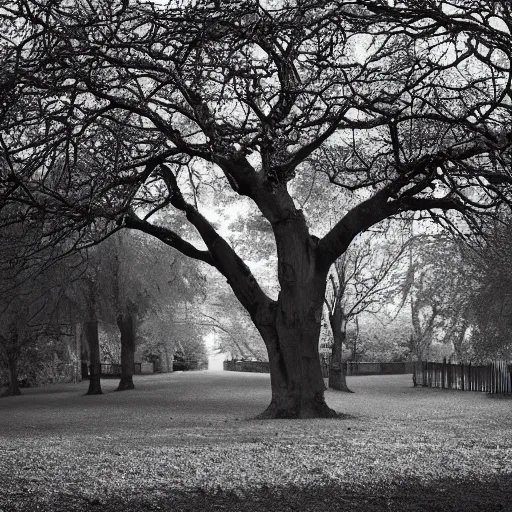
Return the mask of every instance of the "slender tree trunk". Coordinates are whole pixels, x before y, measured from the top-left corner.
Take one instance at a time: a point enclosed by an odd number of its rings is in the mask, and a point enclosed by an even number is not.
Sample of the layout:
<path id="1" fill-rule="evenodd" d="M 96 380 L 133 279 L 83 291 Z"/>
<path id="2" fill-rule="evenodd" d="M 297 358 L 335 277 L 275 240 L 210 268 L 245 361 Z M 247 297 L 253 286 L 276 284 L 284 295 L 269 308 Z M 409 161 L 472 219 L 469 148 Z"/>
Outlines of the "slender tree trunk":
<path id="1" fill-rule="evenodd" d="M 357 361 L 358 354 L 357 353 L 359 337 L 359 325 L 358 318 L 356 315 L 355 320 L 355 335 L 353 345 L 353 349 L 351 357 L 352 362 L 353 361 Z"/>
<path id="2" fill-rule="evenodd" d="M 100 379 L 101 374 L 100 351 L 98 329 L 98 320 L 90 320 L 85 323 L 84 329 L 89 349 L 89 362 L 90 366 L 89 370 L 89 387 L 86 395 L 93 395 L 102 394 L 101 383 Z"/>
<path id="3" fill-rule="evenodd" d="M 18 382 L 18 362 L 21 349 L 17 332 L 15 327 L 13 327 L 8 337 L 2 337 L 1 341 L 2 345 L 0 349 L 2 349 L 3 361 L 6 363 L 8 372 L 8 388 L 3 392 L 1 396 L 10 396 L 21 395 L 21 391 Z"/>
<path id="4" fill-rule="evenodd" d="M 331 360 L 329 370 L 329 387 L 335 390 L 346 392 L 352 392 L 348 387 L 342 359 L 342 348 L 343 344 L 346 340 L 346 333 L 345 322 L 343 318 L 343 312 L 341 307 L 336 307 L 332 315 L 329 315 L 329 319 L 333 335 L 333 343 L 331 355 Z"/>
<path id="5" fill-rule="evenodd" d="M 167 343 L 166 341 L 164 344 L 164 350 L 166 361 L 167 368 L 167 372 L 173 372 L 172 363 L 170 360 L 168 348 Z"/>
<path id="6" fill-rule="evenodd" d="M 134 367 L 135 343 L 135 320 L 133 314 L 128 314 L 124 315 L 119 315 L 117 319 L 117 324 L 119 328 L 121 336 L 121 378 L 117 390 L 119 391 L 131 389 L 135 388 L 133 381 Z"/>
<path id="7" fill-rule="evenodd" d="M 90 358 L 89 353 L 88 341 L 86 335 L 85 328 L 84 324 L 81 324 L 80 329 L 80 352 L 81 376 L 82 380 L 88 379 L 89 377 L 88 363 Z"/>
<path id="8" fill-rule="evenodd" d="M 2 396 L 10 396 L 21 395 L 21 391 L 19 387 L 18 380 L 18 355 L 11 350 L 7 358 L 7 365 L 9 381 L 7 390 L 2 393 Z"/>

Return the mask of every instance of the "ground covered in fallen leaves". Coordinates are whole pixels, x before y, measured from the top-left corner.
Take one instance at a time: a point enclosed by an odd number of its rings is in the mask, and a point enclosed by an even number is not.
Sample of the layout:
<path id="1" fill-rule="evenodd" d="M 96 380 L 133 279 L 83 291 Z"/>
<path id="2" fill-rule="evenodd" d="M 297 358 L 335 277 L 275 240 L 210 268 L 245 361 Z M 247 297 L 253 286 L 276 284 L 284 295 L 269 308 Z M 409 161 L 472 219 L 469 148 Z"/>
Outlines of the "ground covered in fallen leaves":
<path id="1" fill-rule="evenodd" d="M 325 393 L 329 406 L 354 418 L 343 420 L 253 420 L 267 406 L 271 391 L 268 375 L 227 372 L 192 372 L 138 377 L 135 391 L 114 392 L 117 381 L 103 380 L 104 396 L 84 396 L 87 382 L 24 390 L 24 396 L 0 399 L 0 512 L 65 511 L 167 511 L 315 511 L 512 511 L 512 400 L 479 393 L 413 388 L 411 376 L 348 377 L 348 382 L 355 394 Z"/>

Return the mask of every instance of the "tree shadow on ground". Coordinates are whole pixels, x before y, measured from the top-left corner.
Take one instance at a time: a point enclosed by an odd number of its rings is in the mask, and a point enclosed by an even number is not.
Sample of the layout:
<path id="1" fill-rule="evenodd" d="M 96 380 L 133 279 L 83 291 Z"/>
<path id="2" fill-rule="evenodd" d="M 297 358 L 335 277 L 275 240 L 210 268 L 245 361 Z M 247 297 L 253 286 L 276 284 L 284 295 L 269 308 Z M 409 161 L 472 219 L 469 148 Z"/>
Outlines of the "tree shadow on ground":
<path id="1" fill-rule="evenodd" d="M 488 399 L 499 400 L 512 400 L 512 394 L 501 394 L 487 393 L 486 396 Z"/>
<path id="2" fill-rule="evenodd" d="M 340 482 L 327 481 L 306 487 L 288 486 L 254 487 L 236 491 L 193 489 L 168 489 L 161 487 L 134 489 L 131 495 L 126 494 L 88 498 L 67 493 L 25 496 L 16 493 L 3 502 L 0 495 L 0 509 L 4 512 L 43 510 L 75 512 L 81 511 L 104 512 L 141 512 L 158 511 L 191 512 L 199 511 L 256 512 L 337 512 L 341 511 L 362 512 L 388 511 L 393 512 L 418 512 L 422 511 L 445 512 L 507 511 L 512 510 L 512 475 L 503 475 L 485 481 L 470 479 L 463 480 L 449 479 L 436 480 L 429 484 L 423 484 L 415 479 L 405 479 L 401 482 L 394 482 L 374 484 L 369 480 L 366 486 L 349 486 Z"/>

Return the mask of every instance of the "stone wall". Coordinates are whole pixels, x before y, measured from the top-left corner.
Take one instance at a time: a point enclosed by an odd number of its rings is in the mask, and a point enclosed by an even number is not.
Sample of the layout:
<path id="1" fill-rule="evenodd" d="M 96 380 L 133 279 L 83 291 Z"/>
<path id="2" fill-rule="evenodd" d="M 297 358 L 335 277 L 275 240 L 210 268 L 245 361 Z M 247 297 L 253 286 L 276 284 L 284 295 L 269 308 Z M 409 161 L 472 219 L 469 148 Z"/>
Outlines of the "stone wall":
<path id="1" fill-rule="evenodd" d="M 223 367 L 225 371 L 251 372 L 262 373 L 270 373 L 269 367 L 269 363 L 265 361 L 245 361 L 227 360 L 223 362 Z"/>
<path id="2" fill-rule="evenodd" d="M 368 375 L 391 374 L 406 374 L 413 373 L 414 369 L 414 362 L 394 362 L 390 363 L 370 362 L 344 362 L 346 375 Z M 264 373 L 269 373 L 269 363 L 264 361 L 246 361 L 226 360 L 223 365 L 225 371 L 251 372 Z M 328 377 L 328 362 L 323 361 L 322 370 L 324 377 Z"/>

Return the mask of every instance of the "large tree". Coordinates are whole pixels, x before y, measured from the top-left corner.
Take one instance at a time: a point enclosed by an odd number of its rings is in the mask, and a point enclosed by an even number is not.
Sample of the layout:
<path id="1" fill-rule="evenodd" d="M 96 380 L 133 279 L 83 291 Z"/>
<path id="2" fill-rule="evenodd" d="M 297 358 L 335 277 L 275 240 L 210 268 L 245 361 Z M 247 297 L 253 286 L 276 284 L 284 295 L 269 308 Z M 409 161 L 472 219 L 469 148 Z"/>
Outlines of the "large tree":
<path id="1" fill-rule="evenodd" d="M 272 401 L 262 417 L 310 417 L 335 415 L 326 403 L 317 347 L 328 271 L 357 235 L 384 219 L 410 211 L 425 211 L 440 222 L 454 224 L 454 217 L 443 214 L 451 209 L 473 220 L 510 197 L 510 63 L 512 48 L 510 8 L 506 2 L 462 0 L 454 2 L 386 2 L 379 0 L 303 1 L 262 4 L 256 1 L 220 3 L 207 1 L 159 4 L 107 0 L 41 3 L 33 0 L 11 0 L 2 10 L 3 25 L 14 25 L 16 34 L 4 29 L 7 61 L 2 72 L 10 94 L 9 111 L 3 117 L 1 132 L 6 171 L 2 176 L 3 201 L 23 201 L 65 220 L 76 229 L 99 218 L 151 234 L 186 255 L 217 269 L 225 278 L 265 342 L 271 369 Z M 209 174 L 211 182 L 225 181 L 215 192 L 249 198 L 270 226 L 277 250 L 280 293 L 273 299 L 264 292 L 247 266 L 209 220 L 190 187 L 190 172 Z M 313 235 L 301 209 L 295 204 L 291 184 L 309 165 L 320 171 L 327 159 L 330 184 L 358 192 L 359 201 L 320 238 Z M 189 234 L 160 225 L 155 211 L 171 207 L 180 212 L 202 241 L 200 247 Z M 50 183 L 46 178 L 49 166 L 62 177 Z"/>

